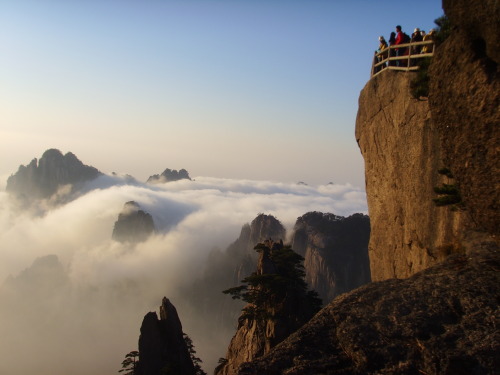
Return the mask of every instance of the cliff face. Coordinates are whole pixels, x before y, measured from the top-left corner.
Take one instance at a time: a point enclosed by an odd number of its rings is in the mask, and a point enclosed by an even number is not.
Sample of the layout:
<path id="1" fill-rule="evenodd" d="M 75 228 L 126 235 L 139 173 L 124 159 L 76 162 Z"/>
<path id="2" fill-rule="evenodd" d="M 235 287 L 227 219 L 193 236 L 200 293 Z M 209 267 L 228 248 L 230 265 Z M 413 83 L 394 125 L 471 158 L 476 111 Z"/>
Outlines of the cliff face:
<path id="1" fill-rule="evenodd" d="M 144 212 L 137 203 L 133 201 L 130 201 L 125 204 L 123 209 L 114 225 L 112 236 L 113 239 L 120 242 L 125 242 L 136 243 L 145 241 L 155 232 L 155 228 L 152 216 L 148 213 Z"/>
<path id="2" fill-rule="evenodd" d="M 447 178 L 439 174 L 438 170 L 444 167 L 440 147 L 440 138 L 427 101 L 420 101 L 412 98 L 408 87 L 414 74 L 386 71 L 368 82 L 360 94 L 359 107 L 356 123 L 356 138 L 365 161 L 365 173 L 367 197 L 371 226 L 369 249 L 371 276 L 374 281 L 395 277 L 404 278 L 441 261 L 451 252 L 459 251 L 458 236 L 464 223 L 463 214 L 460 210 L 453 211 L 446 207 L 436 207 L 432 199 L 436 197 L 433 188 L 444 183 L 450 183 Z"/>
<path id="3" fill-rule="evenodd" d="M 356 288 L 370 281 L 370 273 L 368 253 L 368 245 L 370 230 L 370 222 L 368 216 L 360 214 L 355 214 L 346 218 L 332 214 L 316 212 L 310 212 L 298 218 L 294 228 L 294 232 L 291 244 L 292 248 L 304 258 L 304 264 L 306 275 L 306 281 L 312 289 L 318 293 L 325 305 L 338 295 Z"/>
<path id="4" fill-rule="evenodd" d="M 164 297 L 160 309 L 160 320 L 155 312 L 151 312 L 146 315 L 141 326 L 141 334 L 139 340 L 139 360 L 135 374 L 142 375 L 182 374 L 189 375 L 195 375 L 195 369 L 189 353 L 188 348 L 183 336 L 182 326 L 175 308 L 168 299 Z"/>
<path id="5" fill-rule="evenodd" d="M 28 200 L 49 198 L 65 187 L 70 187 L 63 192 L 68 195 L 75 190 L 74 186 L 79 184 L 96 178 L 101 174 L 96 168 L 85 165 L 73 154 L 69 152 L 64 155 L 57 149 L 50 149 L 45 151 L 40 160 L 34 159 L 26 166 L 21 165 L 16 173 L 8 178 L 6 189 L 9 192 Z"/>
<path id="6" fill-rule="evenodd" d="M 498 202 L 500 195 L 499 163 L 500 157 L 500 83 L 499 79 L 500 45 L 500 3 L 494 0 L 483 0 L 480 6 L 476 3 L 464 0 L 444 0 L 443 7 L 451 22 L 455 27 L 452 33 L 436 51 L 429 73 L 430 79 L 429 101 L 432 115 L 440 137 L 443 158 L 445 164 L 455 176 L 465 206 L 472 219 L 471 226 L 498 236 L 500 232 L 500 218 Z"/>

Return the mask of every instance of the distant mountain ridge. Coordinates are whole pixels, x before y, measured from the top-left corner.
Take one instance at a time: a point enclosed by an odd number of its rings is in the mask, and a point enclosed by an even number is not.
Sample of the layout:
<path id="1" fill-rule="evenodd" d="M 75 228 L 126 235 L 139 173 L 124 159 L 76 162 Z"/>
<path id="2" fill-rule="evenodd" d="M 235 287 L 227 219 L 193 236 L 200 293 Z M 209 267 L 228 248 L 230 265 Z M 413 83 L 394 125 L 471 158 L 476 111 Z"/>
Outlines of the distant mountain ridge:
<path id="1" fill-rule="evenodd" d="M 27 200 L 40 199 L 47 199 L 59 192 L 63 195 L 69 196 L 77 190 L 79 185 L 98 177 L 103 174 L 94 167 L 83 164 L 73 153 L 69 152 L 64 155 L 57 149 L 49 149 L 43 153 L 42 157 L 38 161 L 35 157 L 27 166 L 21 165 L 16 173 L 10 176 L 7 181 L 6 191 L 19 197 Z"/>
<path id="2" fill-rule="evenodd" d="M 188 171 L 184 169 L 178 171 L 167 168 L 163 171 L 161 175 L 157 174 L 153 175 L 148 178 L 147 183 L 153 183 L 151 184 L 170 182 L 176 181 L 184 179 L 191 180 Z"/>

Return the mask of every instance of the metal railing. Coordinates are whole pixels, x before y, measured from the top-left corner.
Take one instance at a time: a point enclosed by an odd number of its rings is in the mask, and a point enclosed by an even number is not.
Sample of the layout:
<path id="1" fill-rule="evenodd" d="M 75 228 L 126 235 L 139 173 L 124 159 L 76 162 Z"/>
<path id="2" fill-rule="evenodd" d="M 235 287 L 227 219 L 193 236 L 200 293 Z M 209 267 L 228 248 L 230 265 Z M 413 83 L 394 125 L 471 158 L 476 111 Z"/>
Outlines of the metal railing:
<path id="1" fill-rule="evenodd" d="M 435 42 L 432 40 L 427 41 L 415 42 L 390 46 L 382 51 L 375 53 L 371 70 L 371 77 L 375 76 L 387 69 L 391 70 L 408 71 L 414 71 L 419 69 L 418 63 L 419 59 L 433 56 L 435 46 Z"/>

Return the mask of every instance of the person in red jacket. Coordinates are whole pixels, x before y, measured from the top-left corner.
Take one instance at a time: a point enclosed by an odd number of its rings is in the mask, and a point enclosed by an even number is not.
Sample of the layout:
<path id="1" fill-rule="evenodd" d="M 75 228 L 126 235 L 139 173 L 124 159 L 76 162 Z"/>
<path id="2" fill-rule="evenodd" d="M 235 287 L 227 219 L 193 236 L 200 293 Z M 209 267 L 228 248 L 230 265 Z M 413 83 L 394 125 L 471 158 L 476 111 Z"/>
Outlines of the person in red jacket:
<path id="1" fill-rule="evenodd" d="M 405 43 L 405 39 L 404 34 L 400 25 L 396 25 L 396 31 L 397 35 L 396 36 L 395 43 L 393 44 L 397 45 Z M 397 56 L 403 56 L 407 54 L 407 48 L 400 48 L 396 49 Z M 407 62 L 403 60 L 401 61 L 397 61 L 397 66 L 407 66 Z"/>

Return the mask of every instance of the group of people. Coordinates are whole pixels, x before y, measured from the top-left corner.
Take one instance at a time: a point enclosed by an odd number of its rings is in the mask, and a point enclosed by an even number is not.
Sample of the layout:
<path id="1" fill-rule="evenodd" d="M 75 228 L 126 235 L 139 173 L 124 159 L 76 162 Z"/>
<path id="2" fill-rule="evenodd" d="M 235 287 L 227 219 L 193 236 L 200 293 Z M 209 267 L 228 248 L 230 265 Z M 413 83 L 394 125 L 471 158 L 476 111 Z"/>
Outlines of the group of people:
<path id="1" fill-rule="evenodd" d="M 388 57 L 403 56 L 409 55 L 409 47 L 394 48 L 389 50 L 388 46 L 396 46 L 402 44 L 425 41 L 433 41 L 435 38 L 435 29 L 432 29 L 427 33 L 419 28 L 415 28 L 411 36 L 411 37 L 404 33 L 400 25 L 398 25 L 395 32 L 391 32 L 388 44 L 383 36 L 379 36 L 379 47 L 376 53 L 375 63 L 381 62 L 387 59 Z M 433 52 L 434 44 L 423 45 L 411 46 L 411 55 L 415 55 L 423 53 L 429 53 Z M 394 66 L 407 67 L 409 63 L 414 64 L 416 63 L 415 59 L 411 61 L 405 60 L 396 60 L 387 62 L 389 66 Z M 374 73 L 384 68 L 387 64 L 381 64 Z M 382 52 L 387 49 L 386 54 Z"/>

